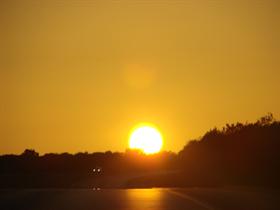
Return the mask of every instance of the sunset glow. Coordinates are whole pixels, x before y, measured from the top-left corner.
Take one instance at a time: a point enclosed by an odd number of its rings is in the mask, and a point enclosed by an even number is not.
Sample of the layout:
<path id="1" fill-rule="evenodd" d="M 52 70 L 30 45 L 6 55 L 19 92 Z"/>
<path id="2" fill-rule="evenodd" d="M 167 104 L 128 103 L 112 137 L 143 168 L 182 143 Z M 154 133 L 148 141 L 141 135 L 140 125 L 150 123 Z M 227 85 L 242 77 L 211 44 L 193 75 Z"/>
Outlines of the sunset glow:
<path id="1" fill-rule="evenodd" d="M 155 127 L 148 125 L 142 125 L 144 126 L 139 126 L 134 129 L 133 130 L 130 136 L 129 141 L 129 147 L 132 149 L 138 149 L 142 151 L 146 154 L 151 154 L 159 152 L 161 150 L 163 143 L 162 135 L 161 134 Z"/>
<path id="2" fill-rule="evenodd" d="M 269 112 L 273 113 L 276 119 L 280 119 L 280 69 L 280 25 L 280 1 L 274 0 L 249 1 L 233 0 L 212 1 L 182 0 L 149 0 L 125 1 L 99 0 L 77 1 L 62 0 L 56 1 L 43 1 L 42 5 L 34 0 L 22 1 L 1 1 L 0 11 L 1 41 L 0 55 L 1 59 L 0 82 L 0 96 L 1 104 L 0 113 L 1 139 L 0 154 L 19 154 L 27 148 L 36 149 L 40 154 L 69 152 L 74 154 L 83 151 L 125 151 L 128 146 L 128 137 L 131 127 L 141 122 L 152 122 L 159 126 L 164 138 L 164 149 L 178 153 L 190 140 L 200 137 L 209 129 L 213 127 L 220 128 L 228 122 L 252 122 Z"/>

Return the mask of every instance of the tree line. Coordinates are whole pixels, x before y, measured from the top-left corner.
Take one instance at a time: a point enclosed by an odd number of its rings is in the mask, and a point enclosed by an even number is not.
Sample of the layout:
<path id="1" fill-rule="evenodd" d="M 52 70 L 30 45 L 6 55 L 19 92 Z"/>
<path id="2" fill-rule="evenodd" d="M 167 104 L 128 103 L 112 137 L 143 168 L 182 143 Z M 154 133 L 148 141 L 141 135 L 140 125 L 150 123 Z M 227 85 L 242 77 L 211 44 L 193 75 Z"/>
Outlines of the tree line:
<path id="1" fill-rule="evenodd" d="M 89 187 L 94 184 L 98 184 L 102 187 L 114 187 L 113 181 L 122 178 L 125 180 L 122 185 L 118 185 L 118 187 L 175 187 L 198 186 L 245 185 L 276 187 L 280 187 L 280 155 L 279 151 L 280 145 L 280 122 L 273 118 L 273 114 L 269 114 L 252 123 L 244 123 L 226 124 L 222 129 L 214 128 L 207 132 L 199 139 L 189 141 L 183 149 L 177 154 L 170 152 L 162 152 L 152 155 L 145 155 L 139 151 L 129 150 L 123 153 L 107 151 L 109 152 L 83 153 L 71 154 L 67 153 L 57 154 L 51 153 L 40 156 L 35 150 L 29 149 L 25 150 L 21 155 L 4 155 L 0 156 L 0 188 L 19 187 Z M 100 174 L 93 173 L 95 168 L 101 168 Z"/>

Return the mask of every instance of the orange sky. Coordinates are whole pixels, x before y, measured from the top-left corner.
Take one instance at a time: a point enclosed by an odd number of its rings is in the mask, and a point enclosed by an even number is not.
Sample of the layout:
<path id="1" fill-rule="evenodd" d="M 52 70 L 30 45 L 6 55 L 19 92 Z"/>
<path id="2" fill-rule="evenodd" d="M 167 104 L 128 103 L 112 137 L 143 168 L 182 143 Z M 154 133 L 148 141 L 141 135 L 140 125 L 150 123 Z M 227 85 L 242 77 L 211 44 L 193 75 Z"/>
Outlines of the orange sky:
<path id="1" fill-rule="evenodd" d="M 276 118 L 280 119 L 280 78 L 279 3 L 275 0 L 222 0 L 218 1 L 202 0 L 106 1 L 92 0 L 29 1 L 25 0 L 16 4 L 0 3 L 1 9 L 0 85 L 1 89 L 0 124 L 0 153 L 20 153 L 26 148 L 33 148 L 42 153 L 50 152 L 107 151 L 124 151 L 127 147 L 127 139 L 131 128 L 142 122 L 149 122 L 154 124 L 161 130 L 165 140 L 164 149 L 178 152 L 190 139 L 199 137 L 206 131 L 215 126 L 220 127 L 228 122 L 244 121 L 253 121 L 271 111 Z"/>

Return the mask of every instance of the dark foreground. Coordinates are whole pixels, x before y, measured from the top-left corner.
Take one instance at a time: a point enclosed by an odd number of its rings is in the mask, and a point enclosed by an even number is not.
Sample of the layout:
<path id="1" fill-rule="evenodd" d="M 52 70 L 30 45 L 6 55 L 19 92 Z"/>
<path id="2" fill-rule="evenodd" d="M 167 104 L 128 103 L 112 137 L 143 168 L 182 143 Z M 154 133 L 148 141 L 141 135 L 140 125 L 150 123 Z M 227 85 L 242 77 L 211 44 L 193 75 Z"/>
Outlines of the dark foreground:
<path id="1" fill-rule="evenodd" d="M 198 188 L 182 189 L 158 189 L 133 189 L 99 190 L 76 189 L 70 190 L 58 190 L 54 189 L 38 190 L 0 190 L 0 209 L 7 210 L 19 209 L 22 210 L 203 210 L 207 209 L 228 210 L 268 210 L 270 209 L 275 210 L 280 209 L 280 191 L 276 190 L 220 189 L 202 189 Z"/>

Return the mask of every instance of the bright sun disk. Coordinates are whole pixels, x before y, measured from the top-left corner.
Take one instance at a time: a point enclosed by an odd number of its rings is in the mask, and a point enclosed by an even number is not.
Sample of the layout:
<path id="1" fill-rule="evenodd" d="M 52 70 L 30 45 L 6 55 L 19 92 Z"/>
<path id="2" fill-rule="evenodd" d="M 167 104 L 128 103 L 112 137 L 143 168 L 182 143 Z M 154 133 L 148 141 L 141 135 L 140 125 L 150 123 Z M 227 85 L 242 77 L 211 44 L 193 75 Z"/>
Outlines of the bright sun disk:
<path id="1" fill-rule="evenodd" d="M 132 131 L 132 132 L 129 139 L 129 147 L 132 149 L 138 149 L 142 151 L 146 154 L 151 154 L 159 152 L 161 150 L 163 143 L 162 136 L 160 132 L 153 126 L 147 125 L 142 125 L 137 127 Z"/>

